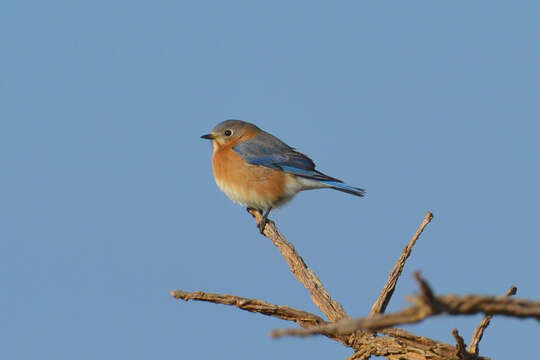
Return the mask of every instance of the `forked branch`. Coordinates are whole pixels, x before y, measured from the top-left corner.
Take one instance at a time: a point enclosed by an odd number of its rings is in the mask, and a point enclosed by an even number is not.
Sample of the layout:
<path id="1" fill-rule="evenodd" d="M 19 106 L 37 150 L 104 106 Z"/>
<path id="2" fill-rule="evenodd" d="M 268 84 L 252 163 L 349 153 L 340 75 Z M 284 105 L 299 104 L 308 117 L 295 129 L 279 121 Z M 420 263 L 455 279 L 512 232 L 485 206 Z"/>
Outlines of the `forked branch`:
<path id="1" fill-rule="evenodd" d="M 433 218 L 433 214 L 428 212 L 416 233 L 405 248 L 390 274 L 388 279 L 379 297 L 373 306 L 369 317 L 364 318 L 350 319 L 340 303 L 332 298 L 317 276 L 307 265 L 291 243 L 286 240 L 271 221 L 267 222 L 263 232 L 278 248 L 288 264 L 292 272 L 310 293 L 314 302 L 327 317 L 329 322 L 314 314 L 284 306 L 275 305 L 261 300 L 228 295 L 200 292 L 171 291 L 171 295 L 178 299 L 204 301 L 234 306 L 244 310 L 295 322 L 305 329 L 289 329 L 272 331 L 272 336 L 279 337 L 288 335 L 303 336 L 322 334 L 352 348 L 356 352 L 347 360 L 366 360 L 373 356 L 383 356 L 390 360 L 417 360 L 421 359 L 440 360 L 466 359 L 471 360 L 488 360 L 478 355 L 478 343 L 492 315 L 503 315 L 524 318 L 531 317 L 540 320 L 540 302 L 507 298 L 511 292 L 505 297 L 497 297 L 470 295 L 466 296 L 449 295 L 445 296 L 436 296 L 428 284 L 417 272 L 416 276 L 421 292 L 409 300 L 414 304 L 405 310 L 390 314 L 383 314 L 391 298 L 406 261 L 420 235 Z M 439 314 L 475 314 L 484 313 L 486 317 L 476 330 L 468 352 L 462 337 L 454 330 L 455 346 L 410 333 L 402 329 L 394 328 L 395 325 L 414 323 Z M 262 216 L 258 211 L 250 211 L 259 224 Z"/>
<path id="2" fill-rule="evenodd" d="M 346 335 L 359 330 L 375 330 L 387 328 L 398 325 L 416 323 L 421 321 L 428 317 L 445 313 L 452 315 L 470 315 L 480 313 L 491 315 L 502 315 L 520 318 L 534 318 L 540 321 L 540 302 L 518 299 L 510 299 L 506 297 L 499 297 L 472 295 L 462 296 L 455 295 L 435 296 L 427 283 L 417 273 L 416 277 L 420 284 L 421 294 L 409 299 L 417 305 L 395 313 L 364 318 L 348 319 L 331 324 L 323 325 L 304 330 L 294 329 L 276 330 L 272 332 L 272 336 L 277 338 L 285 336 L 306 336 L 323 333 L 327 334 Z"/>

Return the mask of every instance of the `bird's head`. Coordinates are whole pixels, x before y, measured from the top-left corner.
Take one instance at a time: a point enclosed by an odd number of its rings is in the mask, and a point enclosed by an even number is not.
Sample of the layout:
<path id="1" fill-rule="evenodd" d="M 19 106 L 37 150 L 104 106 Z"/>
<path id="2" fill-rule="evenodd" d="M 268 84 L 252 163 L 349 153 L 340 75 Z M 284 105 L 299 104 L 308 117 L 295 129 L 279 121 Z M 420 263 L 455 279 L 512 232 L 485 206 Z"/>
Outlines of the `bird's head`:
<path id="1" fill-rule="evenodd" d="M 202 135 L 201 138 L 206 139 L 211 139 L 214 146 L 214 149 L 225 146 L 229 144 L 235 143 L 243 137 L 251 137 L 261 130 L 253 124 L 239 120 L 227 120 L 220 123 L 214 128 L 210 134 Z"/>

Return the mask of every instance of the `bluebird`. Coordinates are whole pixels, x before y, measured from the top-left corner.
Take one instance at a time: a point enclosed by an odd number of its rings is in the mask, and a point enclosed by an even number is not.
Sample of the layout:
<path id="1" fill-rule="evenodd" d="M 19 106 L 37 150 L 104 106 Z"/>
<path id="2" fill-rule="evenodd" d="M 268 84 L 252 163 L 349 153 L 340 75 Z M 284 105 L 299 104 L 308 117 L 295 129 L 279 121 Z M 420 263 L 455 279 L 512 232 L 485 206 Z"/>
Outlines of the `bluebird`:
<path id="1" fill-rule="evenodd" d="M 262 130 L 253 124 L 238 120 L 227 120 L 218 124 L 209 134 L 200 137 L 212 140 L 213 150 L 213 168 L 215 180 L 218 186 L 231 200 L 247 207 L 247 211 L 258 210 L 262 215 L 262 221 L 257 225 L 262 234 L 271 210 L 285 204 L 299 192 L 305 190 L 325 188 L 330 188 L 361 197 L 365 194 L 363 189 L 350 186 L 337 179 L 324 174 L 315 169 L 315 163 L 307 156 L 297 151 L 276 137 Z"/>

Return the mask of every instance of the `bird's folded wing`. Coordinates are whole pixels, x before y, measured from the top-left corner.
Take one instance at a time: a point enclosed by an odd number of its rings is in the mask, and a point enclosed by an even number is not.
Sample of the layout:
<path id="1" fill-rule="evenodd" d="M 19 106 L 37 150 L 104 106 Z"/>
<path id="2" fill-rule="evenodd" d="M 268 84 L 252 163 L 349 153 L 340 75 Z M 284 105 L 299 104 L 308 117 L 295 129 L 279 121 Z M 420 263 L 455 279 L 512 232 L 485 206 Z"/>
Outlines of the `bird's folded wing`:
<path id="1" fill-rule="evenodd" d="M 233 150 L 239 154 L 247 163 L 266 167 L 303 177 L 316 180 L 325 181 L 331 180 L 341 182 L 341 181 L 323 174 L 316 170 L 314 162 L 307 156 L 297 151 L 269 133 L 264 133 L 258 135 L 251 139 L 244 141 L 233 147 Z"/>

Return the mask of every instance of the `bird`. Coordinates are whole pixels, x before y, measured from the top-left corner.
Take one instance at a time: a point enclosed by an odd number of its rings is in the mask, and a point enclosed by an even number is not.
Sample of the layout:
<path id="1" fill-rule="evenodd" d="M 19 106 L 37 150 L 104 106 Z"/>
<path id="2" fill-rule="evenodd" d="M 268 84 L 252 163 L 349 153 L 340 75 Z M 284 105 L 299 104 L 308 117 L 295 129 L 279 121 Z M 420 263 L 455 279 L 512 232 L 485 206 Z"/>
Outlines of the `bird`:
<path id="1" fill-rule="evenodd" d="M 315 164 L 312 159 L 288 145 L 273 135 L 248 122 L 232 119 L 217 124 L 211 133 L 201 136 L 201 138 L 211 140 L 213 148 L 212 164 L 215 181 L 219 188 L 233 201 L 247 207 L 248 212 L 258 210 L 263 217 L 257 225 L 262 235 L 271 210 L 283 205 L 289 201 L 299 192 L 305 190 L 328 188 L 336 190 L 361 197 L 366 193 L 364 189 L 353 187 L 336 178 L 327 175 L 315 169 Z"/>

